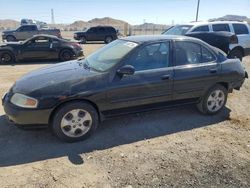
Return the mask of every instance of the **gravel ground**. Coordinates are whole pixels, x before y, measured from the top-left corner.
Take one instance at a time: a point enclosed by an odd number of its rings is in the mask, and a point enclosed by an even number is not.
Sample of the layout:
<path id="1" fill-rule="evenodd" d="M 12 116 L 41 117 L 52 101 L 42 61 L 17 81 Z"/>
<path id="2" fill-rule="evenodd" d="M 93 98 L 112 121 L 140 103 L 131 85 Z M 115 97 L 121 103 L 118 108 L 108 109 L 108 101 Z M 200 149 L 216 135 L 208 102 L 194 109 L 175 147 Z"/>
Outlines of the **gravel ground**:
<path id="1" fill-rule="evenodd" d="M 205 116 L 198 113 L 193 105 L 175 109 L 150 112 L 121 117 L 103 122 L 94 136 L 83 142 L 69 144 L 60 142 L 47 130 L 25 131 L 8 124 L 5 118 L 2 107 L 0 107 L 0 177 L 1 187 L 87 187 L 103 187 L 107 188 L 112 187 L 219 187 L 250 187 L 250 101 L 250 82 L 248 79 L 240 91 L 236 91 L 229 96 L 227 107 L 220 114 L 213 116 Z M 25 65 L 20 64 L 13 66 L 0 66 L 0 96 L 22 75 L 29 71 L 46 65 L 46 63 L 29 63 Z M 83 46 L 87 54 L 103 45 L 102 44 L 91 44 Z M 242 62 L 250 73 L 250 56 Z"/>

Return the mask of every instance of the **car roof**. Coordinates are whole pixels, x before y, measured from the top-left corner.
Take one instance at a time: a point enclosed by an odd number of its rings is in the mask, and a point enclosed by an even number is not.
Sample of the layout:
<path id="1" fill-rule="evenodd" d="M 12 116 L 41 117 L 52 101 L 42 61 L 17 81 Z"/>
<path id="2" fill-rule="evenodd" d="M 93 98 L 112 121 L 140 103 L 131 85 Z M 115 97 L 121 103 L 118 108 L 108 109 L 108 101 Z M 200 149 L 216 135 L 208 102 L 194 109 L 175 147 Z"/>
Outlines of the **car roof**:
<path id="1" fill-rule="evenodd" d="M 36 35 L 32 35 L 34 36 L 31 38 L 38 37 L 45 37 L 50 38 L 59 39 L 57 36 L 45 34 L 40 34 Z"/>
<path id="2" fill-rule="evenodd" d="M 166 40 L 175 40 L 177 39 L 181 40 L 186 39 L 196 41 L 201 41 L 198 39 L 194 38 L 185 36 L 171 35 L 139 35 L 137 36 L 132 36 L 121 38 L 123 40 L 129 41 L 137 43 L 141 43 L 154 42 Z"/>
<path id="3" fill-rule="evenodd" d="M 202 21 L 192 22 L 185 24 L 178 24 L 180 25 L 184 25 L 197 26 L 201 25 L 216 24 L 230 24 L 228 23 L 235 24 L 246 24 L 246 22 L 236 21 L 228 21 L 224 20 L 226 21 Z"/>

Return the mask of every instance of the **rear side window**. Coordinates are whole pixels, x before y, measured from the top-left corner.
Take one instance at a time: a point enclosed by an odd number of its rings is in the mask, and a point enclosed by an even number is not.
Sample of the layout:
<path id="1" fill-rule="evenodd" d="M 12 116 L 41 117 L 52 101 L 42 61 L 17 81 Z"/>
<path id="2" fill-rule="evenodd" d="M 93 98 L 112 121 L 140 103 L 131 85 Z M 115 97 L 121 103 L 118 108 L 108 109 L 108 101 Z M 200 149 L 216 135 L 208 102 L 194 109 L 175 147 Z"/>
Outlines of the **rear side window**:
<path id="1" fill-rule="evenodd" d="M 226 31 L 230 32 L 230 29 L 228 24 L 214 24 L 213 26 L 212 24 L 213 31 Z"/>
<path id="2" fill-rule="evenodd" d="M 195 28 L 192 32 L 208 32 L 209 30 L 209 29 L 208 25 L 203 25 L 205 26 L 200 26 Z"/>
<path id="3" fill-rule="evenodd" d="M 206 48 L 202 46 L 201 49 L 202 47 L 202 63 L 211 62 L 216 60 L 214 55 Z"/>
<path id="4" fill-rule="evenodd" d="M 203 63 L 210 62 L 214 61 L 215 59 L 214 55 L 207 49 L 201 45 L 193 42 L 182 41 L 178 41 L 177 40 L 175 49 L 176 59 L 176 66 L 182 65 L 197 64 Z"/>
<path id="5" fill-rule="evenodd" d="M 245 34 L 249 34 L 249 32 L 247 26 L 243 24 L 233 24 L 233 27 L 236 35 Z"/>

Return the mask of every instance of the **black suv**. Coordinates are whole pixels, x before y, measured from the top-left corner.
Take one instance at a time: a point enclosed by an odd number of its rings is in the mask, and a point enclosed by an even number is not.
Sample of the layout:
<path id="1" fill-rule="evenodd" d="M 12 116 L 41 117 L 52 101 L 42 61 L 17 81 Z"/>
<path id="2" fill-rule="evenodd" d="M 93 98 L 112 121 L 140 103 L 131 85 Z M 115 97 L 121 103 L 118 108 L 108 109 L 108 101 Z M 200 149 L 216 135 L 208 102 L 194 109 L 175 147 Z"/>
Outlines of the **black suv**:
<path id="1" fill-rule="evenodd" d="M 88 28 L 81 32 L 78 32 L 74 33 L 74 39 L 76 40 L 80 40 L 81 43 L 85 43 L 88 41 L 104 41 L 105 43 L 109 43 L 117 39 L 117 35 L 118 33 L 116 29 L 110 26 L 99 26 L 95 27 L 92 27 Z"/>

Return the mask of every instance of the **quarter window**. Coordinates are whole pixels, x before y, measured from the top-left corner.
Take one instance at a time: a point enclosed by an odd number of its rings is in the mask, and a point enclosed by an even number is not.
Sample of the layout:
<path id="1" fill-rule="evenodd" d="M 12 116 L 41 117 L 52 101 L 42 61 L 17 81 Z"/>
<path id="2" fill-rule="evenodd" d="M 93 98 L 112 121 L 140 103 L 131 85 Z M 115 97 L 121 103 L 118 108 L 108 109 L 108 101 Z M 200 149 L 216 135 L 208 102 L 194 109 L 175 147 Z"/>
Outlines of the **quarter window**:
<path id="1" fill-rule="evenodd" d="M 213 26 L 212 24 L 213 30 L 214 31 L 226 31 L 230 32 L 230 29 L 228 24 L 214 24 Z"/>
<path id="2" fill-rule="evenodd" d="M 169 42 L 166 42 L 162 43 L 156 43 L 148 45 L 139 50 L 134 54 L 133 54 L 128 63 L 129 64 L 133 66 L 134 66 L 136 71 L 148 70 L 152 69 L 165 68 L 169 66 L 169 48 L 170 44 Z"/>
<path id="3" fill-rule="evenodd" d="M 205 26 L 200 26 L 195 28 L 192 32 L 208 32 L 209 30 L 209 29 L 208 25 L 203 25 Z"/>
<path id="4" fill-rule="evenodd" d="M 233 24 L 233 27 L 236 35 L 245 34 L 249 34 L 249 32 L 247 26 L 243 24 Z"/>

